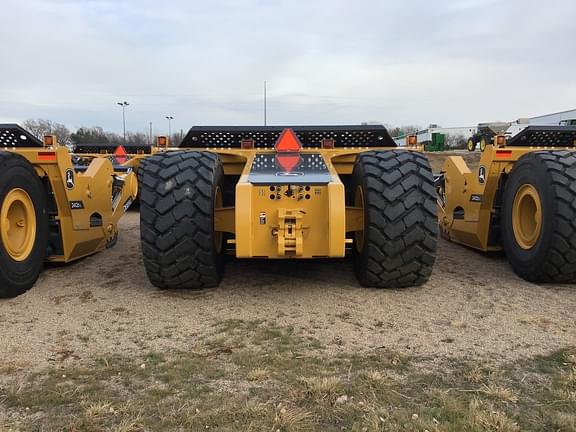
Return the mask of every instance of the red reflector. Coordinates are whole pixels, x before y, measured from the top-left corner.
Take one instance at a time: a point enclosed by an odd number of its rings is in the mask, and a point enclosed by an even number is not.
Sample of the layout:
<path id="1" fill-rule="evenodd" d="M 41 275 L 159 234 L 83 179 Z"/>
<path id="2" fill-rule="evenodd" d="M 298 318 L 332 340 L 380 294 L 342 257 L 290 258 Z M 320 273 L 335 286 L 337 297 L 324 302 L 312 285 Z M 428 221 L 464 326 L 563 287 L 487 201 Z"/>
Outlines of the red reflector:
<path id="1" fill-rule="evenodd" d="M 509 157 L 512 153 L 512 150 L 497 150 L 496 153 L 496 158 L 505 158 Z"/>
<path id="2" fill-rule="evenodd" d="M 56 153 L 54 152 L 39 152 L 38 155 L 38 160 L 42 160 L 46 161 L 51 160 L 56 160 Z"/>
<path id="3" fill-rule="evenodd" d="M 277 165 L 285 172 L 291 172 L 299 165 L 301 158 L 299 154 L 291 154 L 289 155 L 277 155 L 276 158 Z"/>
<path id="4" fill-rule="evenodd" d="M 114 154 L 117 163 L 122 164 L 126 162 L 127 160 L 127 154 L 123 146 L 121 145 L 115 149 Z"/>
<path id="5" fill-rule="evenodd" d="M 251 139 L 245 139 L 241 140 L 241 148 L 244 149 L 253 149 L 254 147 L 254 141 Z"/>
<path id="6" fill-rule="evenodd" d="M 282 131 L 275 145 L 276 152 L 282 152 L 286 153 L 291 152 L 299 152 L 302 146 L 302 144 L 293 130 L 289 128 L 287 128 Z"/>

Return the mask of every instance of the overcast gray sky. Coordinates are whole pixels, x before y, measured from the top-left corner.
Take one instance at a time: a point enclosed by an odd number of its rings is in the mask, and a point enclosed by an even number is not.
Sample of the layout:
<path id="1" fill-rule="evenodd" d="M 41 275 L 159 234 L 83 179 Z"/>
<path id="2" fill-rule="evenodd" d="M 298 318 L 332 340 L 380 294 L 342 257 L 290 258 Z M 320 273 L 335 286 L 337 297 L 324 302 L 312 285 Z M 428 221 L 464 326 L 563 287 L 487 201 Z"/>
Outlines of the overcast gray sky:
<path id="1" fill-rule="evenodd" d="M 445 126 L 473 125 L 480 121 L 509 120 L 576 107 L 576 1 L 570 0 L 353 1 L 327 0 L 192 0 L 2 0 L 2 23 L 0 27 L 0 122 L 42 117 L 73 127 L 99 125 L 118 132 L 122 130 L 121 108 L 115 104 L 123 99 L 131 103 L 127 110 L 128 129 L 145 131 L 151 120 L 157 133 L 164 133 L 167 126 L 166 115 L 174 115 L 173 129 L 187 128 L 195 124 L 262 124 L 262 81 L 268 81 L 268 119 L 270 124 L 355 124 L 365 121 L 378 121 L 395 125 L 438 123 Z"/>

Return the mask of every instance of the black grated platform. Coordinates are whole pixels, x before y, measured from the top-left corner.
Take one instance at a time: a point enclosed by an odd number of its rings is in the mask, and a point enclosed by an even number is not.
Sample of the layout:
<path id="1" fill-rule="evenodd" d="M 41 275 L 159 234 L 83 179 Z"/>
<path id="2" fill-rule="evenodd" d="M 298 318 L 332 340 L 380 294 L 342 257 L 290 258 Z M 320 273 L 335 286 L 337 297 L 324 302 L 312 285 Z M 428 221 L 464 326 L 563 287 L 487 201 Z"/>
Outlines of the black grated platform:
<path id="1" fill-rule="evenodd" d="M 8 148 L 29 147 L 43 147 L 43 143 L 17 124 L 0 124 L 0 147 Z"/>
<path id="2" fill-rule="evenodd" d="M 121 145 L 123 146 L 127 154 L 135 154 L 139 153 L 150 154 L 152 147 L 151 145 L 128 144 L 96 143 L 83 143 L 74 145 L 74 152 L 79 154 L 94 153 L 106 153 L 110 154 L 114 153 L 117 147 Z"/>
<path id="3" fill-rule="evenodd" d="M 524 146 L 547 147 L 576 147 L 576 126 L 528 126 L 515 136 L 509 139 L 506 143 L 507 146 Z"/>
<path id="4" fill-rule="evenodd" d="M 350 147 L 397 147 L 395 143 L 384 126 L 377 126 L 369 125 L 367 126 L 241 126 L 195 126 L 191 128 L 181 143 L 180 148 L 204 148 L 208 147 L 217 148 L 241 148 L 241 141 L 250 139 L 254 141 L 255 148 L 273 148 L 279 136 L 284 129 L 289 128 L 293 129 L 304 147 L 319 148 L 323 139 L 333 139 L 335 148 Z"/>

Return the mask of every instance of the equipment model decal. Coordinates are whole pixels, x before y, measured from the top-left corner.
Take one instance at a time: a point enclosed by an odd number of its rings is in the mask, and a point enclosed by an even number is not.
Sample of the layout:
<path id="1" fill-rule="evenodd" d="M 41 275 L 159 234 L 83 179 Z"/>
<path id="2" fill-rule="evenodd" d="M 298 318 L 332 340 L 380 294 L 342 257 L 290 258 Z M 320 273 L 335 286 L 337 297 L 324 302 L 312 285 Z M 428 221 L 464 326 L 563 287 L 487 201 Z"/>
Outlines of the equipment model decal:
<path id="1" fill-rule="evenodd" d="M 485 167 L 481 165 L 478 170 L 478 180 L 480 184 L 484 184 L 486 180 L 486 169 Z"/>
<path id="2" fill-rule="evenodd" d="M 71 169 L 67 169 L 65 173 L 65 180 L 66 188 L 70 190 L 74 188 L 75 184 L 74 175 L 74 171 Z"/>
<path id="3" fill-rule="evenodd" d="M 128 208 L 129 209 L 133 202 L 133 199 L 131 198 L 129 198 L 126 202 L 123 207 L 124 212 L 127 212 Z"/>

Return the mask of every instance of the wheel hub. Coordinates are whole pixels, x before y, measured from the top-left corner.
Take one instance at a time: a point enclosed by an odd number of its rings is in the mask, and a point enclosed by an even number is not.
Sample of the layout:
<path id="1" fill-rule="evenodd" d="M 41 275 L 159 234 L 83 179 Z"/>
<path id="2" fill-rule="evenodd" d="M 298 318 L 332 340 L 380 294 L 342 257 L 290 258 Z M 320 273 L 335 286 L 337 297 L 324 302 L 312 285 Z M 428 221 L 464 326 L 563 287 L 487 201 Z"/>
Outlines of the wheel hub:
<path id="1" fill-rule="evenodd" d="M 5 249 L 9 256 L 15 261 L 23 261 L 29 257 L 34 245 L 36 234 L 36 220 L 33 202 L 27 192 L 19 188 L 11 190 L 5 197 L 0 210 L 0 238 Z"/>
<path id="2" fill-rule="evenodd" d="M 512 221 L 514 236 L 516 241 L 521 248 L 525 250 L 529 250 L 535 246 L 540 236 L 542 228 L 542 207 L 540 197 L 535 187 L 529 184 L 524 184 L 518 190 L 514 199 L 512 213 Z"/>

